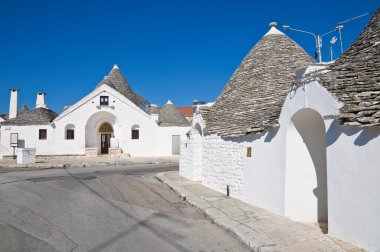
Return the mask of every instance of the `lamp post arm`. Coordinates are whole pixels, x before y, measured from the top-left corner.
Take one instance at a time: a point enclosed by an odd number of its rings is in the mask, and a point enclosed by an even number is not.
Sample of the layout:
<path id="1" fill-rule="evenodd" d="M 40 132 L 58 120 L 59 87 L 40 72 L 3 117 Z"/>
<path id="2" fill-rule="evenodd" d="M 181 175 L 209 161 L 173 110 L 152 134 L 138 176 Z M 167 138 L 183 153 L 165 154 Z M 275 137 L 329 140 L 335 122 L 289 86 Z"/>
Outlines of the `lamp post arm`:
<path id="1" fill-rule="evenodd" d="M 291 30 L 292 30 L 304 33 L 309 34 L 313 36 L 316 42 L 316 48 L 318 48 L 318 42 L 317 35 L 311 32 L 306 31 L 298 29 L 290 28 L 288 29 Z"/>

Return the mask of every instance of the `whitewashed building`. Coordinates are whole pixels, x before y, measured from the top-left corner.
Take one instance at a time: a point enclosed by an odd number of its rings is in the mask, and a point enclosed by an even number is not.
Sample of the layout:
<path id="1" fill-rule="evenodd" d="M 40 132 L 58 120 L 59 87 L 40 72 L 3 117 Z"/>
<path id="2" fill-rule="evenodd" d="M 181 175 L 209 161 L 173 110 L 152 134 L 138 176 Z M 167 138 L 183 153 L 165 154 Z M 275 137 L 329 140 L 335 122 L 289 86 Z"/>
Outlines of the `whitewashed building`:
<path id="1" fill-rule="evenodd" d="M 1 123 L 1 139 L 0 157 L 12 154 L 13 150 L 10 146 L 10 138 L 12 133 L 18 133 L 18 148 L 36 148 L 37 155 L 80 155 L 95 156 L 100 154 L 142 156 L 179 155 L 180 139 L 186 138 L 186 133 L 190 128 L 190 124 L 186 119 L 170 101 L 162 107 L 156 107 L 154 113 L 148 109 L 150 105 L 145 99 L 133 92 L 127 81 L 117 66 L 115 65 L 108 75 L 96 86 L 95 90 L 73 105 L 68 107 L 59 115 L 48 108 L 45 102 L 45 93 L 37 93 L 36 107 L 30 110 L 25 106 L 18 112 L 18 89 L 11 89 L 9 118 Z"/>
<path id="2" fill-rule="evenodd" d="M 201 181 L 204 185 L 224 193 L 229 186 L 231 196 L 254 205 L 305 223 L 314 222 L 327 223 L 329 234 L 371 251 L 380 251 L 380 60 L 380 11 L 377 10 L 370 22 L 351 47 L 335 62 L 330 65 L 317 65 L 301 47 L 274 27 L 257 43 L 244 59 L 212 106 L 199 108 L 193 119 L 189 137 L 181 146 L 180 174 L 188 179 Z"/>

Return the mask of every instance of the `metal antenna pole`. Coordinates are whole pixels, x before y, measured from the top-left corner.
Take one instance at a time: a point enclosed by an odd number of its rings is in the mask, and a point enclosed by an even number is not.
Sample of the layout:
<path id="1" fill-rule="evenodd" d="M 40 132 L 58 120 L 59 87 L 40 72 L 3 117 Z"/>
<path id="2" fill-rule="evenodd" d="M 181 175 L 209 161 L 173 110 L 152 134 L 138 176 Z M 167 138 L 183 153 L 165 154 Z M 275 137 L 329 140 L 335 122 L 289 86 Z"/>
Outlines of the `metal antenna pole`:
<path id="1" fill-rule="evenodd" d="M 369 12 L 362 14 L 352 18 L 337 23 L 336 28 L 337 29 L 339 33 L 340 44 L 341 50 L 342 55 L 344 51 L 343 49 L 342 34 L 341 29 L 343 29 L 343 24 L 360 18 L 370 14 L 372 12 Z"/>
<path id="2" fill-rule="evenodd" d="M 338 28 L 339 35 L 340 45 L 341 52 L 343 55 L 344 50 L 343 52 L 343 46 L 342 37 L 341 28 Z M 343 27 L 341 24 L 339 27 Z"/>
<path id="3" fill-rule="evenodd" d="M 322 55 L 321 51 L 322 45 L 321 37 L 318 33 L 317 37 L 318 57 L 319 63 L 322 63 Z"/>

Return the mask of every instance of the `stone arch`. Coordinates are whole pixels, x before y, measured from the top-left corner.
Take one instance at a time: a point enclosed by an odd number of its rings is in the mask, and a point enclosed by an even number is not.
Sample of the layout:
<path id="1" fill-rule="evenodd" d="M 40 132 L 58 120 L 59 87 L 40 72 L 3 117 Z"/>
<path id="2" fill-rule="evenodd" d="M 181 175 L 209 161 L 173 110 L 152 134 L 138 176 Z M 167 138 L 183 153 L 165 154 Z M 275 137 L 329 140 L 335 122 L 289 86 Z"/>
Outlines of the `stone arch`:
<path id="1" fill-rule="evenodd" d="M 289 123 L 287 131 L 286 156 L 285 189 L 285 215 L 294 220 L 305 222 L 318 222 L 323 223 L 328 221 L 327 179 L 326 146 L 326 134 L 325 125 L 322 117 L 317 111 L 310 109 L 301 109 L 293 115 Z"/>
<path id="2" fill-rule="evenodd" d="M 116 116 L 111 113 L 103 111 L 100 111 L 90 116 L 86 123 L 85 130 L 85 144 L 86 148 L 98 148 L 98 154 L 102 153 L 101 152 L 101 134 L 105 134 L 107 133 L 111 135 L 111 137 L 115 137 L 117 134 L 115 127 L 117 120 Z"/>

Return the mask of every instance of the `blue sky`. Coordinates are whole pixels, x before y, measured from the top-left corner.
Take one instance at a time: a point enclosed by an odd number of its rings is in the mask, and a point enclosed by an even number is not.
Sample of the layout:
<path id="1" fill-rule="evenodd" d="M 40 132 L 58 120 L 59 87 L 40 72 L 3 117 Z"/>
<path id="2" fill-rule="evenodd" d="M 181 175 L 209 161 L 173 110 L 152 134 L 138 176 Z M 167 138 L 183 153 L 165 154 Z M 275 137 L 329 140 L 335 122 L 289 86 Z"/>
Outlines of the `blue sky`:
<path id="1" fill-rule="evenodd" d="M 217 97 L 236 68 L 247 53 L 269 29 L 268 22 L 277 21 L 280 27 L 284 24 L 316 33 L 324 33 L 334 28 L 336 23 L 369 11 L 373 13 L 380 4 L 380 0 L 314 1 L 246 1 L 242 0 L 188 1 L 93 1 L 46 1 L 36 0 L 32 1 L 0 0 L 0 113 L 7 113 L 9 104 L 9 88 L 17 88 L 21 89 L 19 106 L 25 103 L 29 108 L 35 107 L 35 92 L 47 92 L 47 105 L 59 114 L 62 110 L 63 106 L 73 104 L 94 89 L 96 85 L 110 70 L 117 63 L 134 90 L 152 103 L 163 105 L 169 98 L 178 106 L 192 105 L 193 99 L 212 101 Z M 345 24 L 343 31 L 343 40 L 345 50 L 349 46 L 363 29 L 370 17 L 367 16 Z M 315 43 L 312 36 L 290 31 L 284 32 L 297 42 L 311 55 L 315 50 Z M 323 54 L 324 60 L 328 59 L 328 43 L 332 36 L 327 35 L 324 40 Z M 340 51 L 337 43 L 333 49 L 337 57 Z"/>

